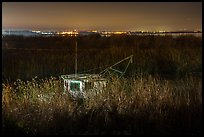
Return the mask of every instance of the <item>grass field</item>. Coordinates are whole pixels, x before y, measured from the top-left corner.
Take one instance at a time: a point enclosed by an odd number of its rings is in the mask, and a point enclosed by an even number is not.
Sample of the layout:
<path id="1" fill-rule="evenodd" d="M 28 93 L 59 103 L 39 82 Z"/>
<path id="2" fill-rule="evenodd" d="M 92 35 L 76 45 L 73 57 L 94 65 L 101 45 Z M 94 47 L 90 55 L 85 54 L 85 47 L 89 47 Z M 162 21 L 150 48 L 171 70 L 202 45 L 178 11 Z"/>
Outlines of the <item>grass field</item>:
<path id="1" fill-rule="evenodd" d="M 87 37 L 78 37 L 78 71 L 81 72 L 94 68 L 101 68 L 92 72 L 97 73 L 103 70 L 104 66 L 109 66 L 129 55 L 134 54 L 133 64 L 130 65 L 126 74 L 123 78 L 112 77 L 109 81 L 107 88 L 101 93 L 97 94 L 94 98 L 84 100 L 76 99 L 75 100 L 68 95 L 63 93 L 63 82 L 59 77 L 60 75 L 74 73 L 74 39 L 69 37 L 43 38 L 5 37 L 2 41 L 3 45 L 2 50 L 2 118 L 3 134 L 64 134 L 135 134 L 139 135 L 154 134 L 183 134 L 198 135 L 202 134 L 202 56 L 202 38 L 190 36 L 183 36 L 175 38 L 168 36 L 123 36 L 101 37 L 95 35 Z M 125 65 L 121 65 L 119 69 L 124 69 Z"/>

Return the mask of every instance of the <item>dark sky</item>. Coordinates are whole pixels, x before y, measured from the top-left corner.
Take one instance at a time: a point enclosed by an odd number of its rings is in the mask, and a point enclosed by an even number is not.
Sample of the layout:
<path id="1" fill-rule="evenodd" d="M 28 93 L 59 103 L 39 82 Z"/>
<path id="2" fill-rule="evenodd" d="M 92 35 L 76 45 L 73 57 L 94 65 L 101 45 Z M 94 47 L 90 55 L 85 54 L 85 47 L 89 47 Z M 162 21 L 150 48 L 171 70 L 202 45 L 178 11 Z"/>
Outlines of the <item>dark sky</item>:
<path id="1" fill-rule="evenodd" d="M 136 2 L 58 2 L 47 2 L 41 3 L 43 2 L 2 2 L 2 25 L 3 29 L 20 29 L 57 30 L 71 30 L 75 29 L 80 30 L 90 30 L 94 29 L 99 30 L 113 30 L 111 31 L 120 30 L 127 30 L 131 31 L 140 30 L 156 31 L 161 30 L 166 30 L 166 31 L 186 29 L 189 30 L 195 30 L 199 29 L 202 30 L 202 2 Z"/>

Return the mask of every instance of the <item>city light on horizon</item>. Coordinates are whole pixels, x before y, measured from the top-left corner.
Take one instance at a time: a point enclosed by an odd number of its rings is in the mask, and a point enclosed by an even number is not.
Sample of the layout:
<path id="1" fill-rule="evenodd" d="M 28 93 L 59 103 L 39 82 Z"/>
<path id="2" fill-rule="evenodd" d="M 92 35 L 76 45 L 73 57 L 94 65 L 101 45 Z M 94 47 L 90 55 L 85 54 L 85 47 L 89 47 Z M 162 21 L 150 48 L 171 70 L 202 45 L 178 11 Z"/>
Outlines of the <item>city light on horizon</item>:
<path id="1" fill-rule="evenodd" d="M 58 31 L 75 30 L 73 29 L 79 30 L 116 31 L 120 32 L 127 31 L 135 31 L 139 30 L 146 31 L 166 31 L 189 30 L 202 30 L 202 2 L 145 2 L 147 3 L 139 2 L 73 2 L 29 2 L 2 2 L 2 29 L 18 29 L 41 30 L 54 30 Z"/>

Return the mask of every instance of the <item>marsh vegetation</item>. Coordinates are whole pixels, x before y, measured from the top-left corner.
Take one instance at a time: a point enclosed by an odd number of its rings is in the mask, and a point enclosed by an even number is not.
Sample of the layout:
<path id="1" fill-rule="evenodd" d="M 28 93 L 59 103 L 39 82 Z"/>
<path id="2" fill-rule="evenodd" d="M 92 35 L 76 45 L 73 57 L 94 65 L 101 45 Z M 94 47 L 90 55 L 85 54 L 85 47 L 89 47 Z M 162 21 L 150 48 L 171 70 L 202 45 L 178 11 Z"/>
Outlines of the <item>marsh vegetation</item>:
<path id="1" fill-rule="evenodd" d="M 63 74 L 70 74 L 74 73 L 74 48 L 75 37 L 30 37 L 10 36 L 2 38 L 2 106 L 3 134 L 57 134 L 195 134 L 201 134 L 202 104 L 202 38 L 191 36 L 181 36 L 175 38 L 171 36 L 122 36 L 101 37 L 98 35 L 77 37 L 78 45 L 78 72 L 83 72 L 93 68 L 97 68 L 88 73 L 98 73 L 108 66 L 132 54 L 134 55 L 133 64 L 130 65 L 125 76 L 121 78 L 114 76 L 110 78 L 107 88 L 101 93 L 97 94 L 94 98 L 90 98 L 85 100 L 79 100 L 71 98 L 68 94 L 63 94 L 63 81 L 58 77 Z M 125 65 L 121 65 L 119 69 L 124 69 Z"/>

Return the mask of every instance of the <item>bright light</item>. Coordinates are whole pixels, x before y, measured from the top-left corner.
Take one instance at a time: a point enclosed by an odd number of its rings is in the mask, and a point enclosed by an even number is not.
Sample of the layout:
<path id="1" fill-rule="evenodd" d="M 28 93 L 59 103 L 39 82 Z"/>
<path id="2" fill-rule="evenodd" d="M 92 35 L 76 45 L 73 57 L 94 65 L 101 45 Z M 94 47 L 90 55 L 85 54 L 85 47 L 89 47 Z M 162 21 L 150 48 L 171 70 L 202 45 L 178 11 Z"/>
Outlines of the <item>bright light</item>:
<path id="1" fill-rule="evenodd" d="M 66 35 L 77 35 L 78 33 L 79 32 L 73 31 L 68 31 L 66 32 L 65 30 L 64 32 L 60 32 L 57 34 Z"/>
<path id="2" fill-rule="evenodd" d="M 53 34 L 50 32 L 42 32 L 42 34 Z"/>
<path id="3" fill-rule="evenodd" d="M 161 30 L 158 32 L 162 33 L 166 31 Z"/>
<path id="4" fill-rule="evenodd" d="M 41 31 L 32 30 L 34 31 L 31 32 L 37 33 L 41 33 Z"/>
<path id="5" fill-rule="evenodd" d="M 126 32 L 119 31 L 117 32 L 113 32 L 113 34 L 126 34 Z"/>

